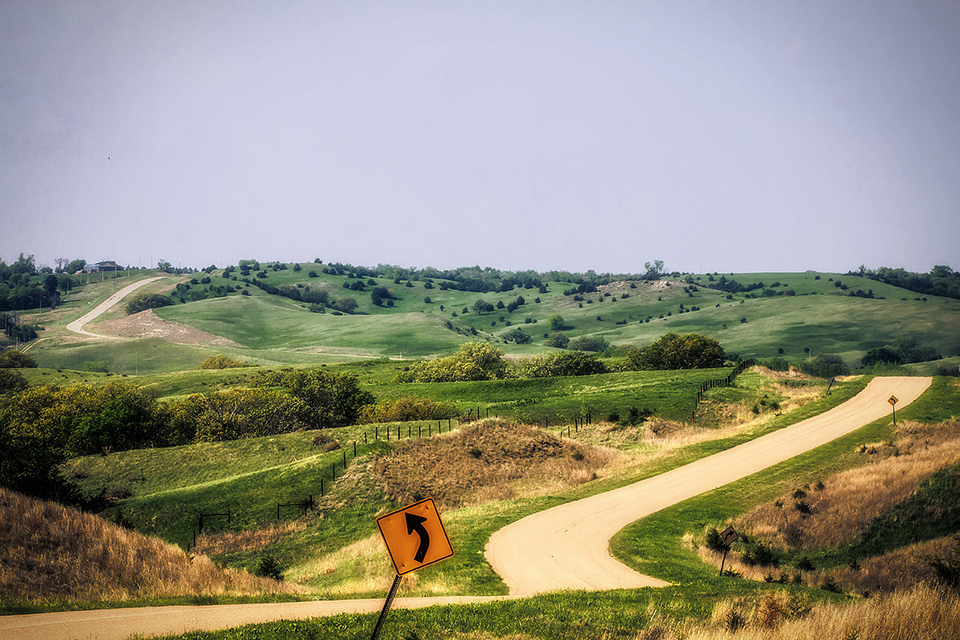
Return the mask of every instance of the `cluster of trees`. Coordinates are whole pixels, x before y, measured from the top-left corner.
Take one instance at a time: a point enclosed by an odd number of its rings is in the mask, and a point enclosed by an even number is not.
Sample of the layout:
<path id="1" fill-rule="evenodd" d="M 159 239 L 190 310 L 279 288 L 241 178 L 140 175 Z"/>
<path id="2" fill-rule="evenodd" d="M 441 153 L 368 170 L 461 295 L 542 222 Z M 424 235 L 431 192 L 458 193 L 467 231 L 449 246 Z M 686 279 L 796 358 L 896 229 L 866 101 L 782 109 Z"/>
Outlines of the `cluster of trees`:
<path id="1" fill-rule="evenodd" d="M 624 368 L 628 370 L 667 370 L 722 367 L 727 359 L 724 350 L 717 340 L 694 333 L 683 335 L 667 333 L 646 348 L 629 350 L 625 358 Z"/>
<path id="2" fill-rule="evenodd" d="M 857 275 L 912 291 L 924 295 L 935 295 L 960 299 L 960 274 L 946 265 L 935 265 L 928 275 L 907 271 L 902 268 L 895 268 L 881 267 L 875 270 L 869 270 L 862 264 L 858 272 L 849 272 L 848 275 Z"/>
<path id="3" fill-rule="evenodd" d="M 160 294 L 148 293 L 142 293 L 132 297 L 127 303 L 125 309 L 126 313 L 130 315 L 150 309 L 173 305 L 174 303 L 170 297 Z"/>
<path id="4" fill-rule="evenodd" d="M 459 414 L 459 410 L 452 402 L 438 401 L 429 398 L 407 397 L 394 400 L 381 400 L 373 404 L 369 404 L 363 407 L 358 420 L 362 423 L 374 423 L 397 422 L 425 420 L 440 420 L 454 417 Z"/>
<path id="5" fill-rule="evenodd" d="M 536 378 L 563 376 L 574 376 L 606 373 L 610 370 L 597 356 L 580 351 L 570 351 L 561 353 L 541 355 L 522 360 L 519 364 L 519 372 L 521 377 Z"/>
<path id="6" fill-rule="evenodd" d="M 445 382 L 499 379 L 507 377 L 508 366 L 502 358 L 503 350 L 482 342 L 470 342 L 462 345 L 457 353 L 447 357 L 415 363 L 399 374 L 396 379 L 399 382 Z"/>
<path id="7" fill-rule="evenodd" d="M 917 338 L 909 336 L 902 336 L 895 339 L 894 344 L 872 349 L 866 353 L 861 363 L 863 367 L 867 367 L 879 364 L 890 364 L 897 365 L 938 360 L 943 356 L 933 347 L 921 345 Z"/>
<path id="8" fill-rule="evenodd" d="M 72 288 L 74 281 L 68 276 L 57 277 L 51 268 L 45 267 L 38 271 L 33 255 L 25 256 L 21 253 L 16 261 L 9 265 L 0 259 L 0 311 L 11 311 L 42 307 L 54 307 L 58 304 L 61 287 Z"/>
<path id="9" fill-rule="evenodd" d="M 62 495 L 65 485 L 57 473 L 58 466 L 70 457 L 128 449 L 181 445 L 190 443 L 272 435 L 303 429 L 331 427 L 356 423 L 363 408 L 374 400 L 371 394 L 360 389 L 355 376 L 318 371 L 286 371 L 261 375 L 252 387 L 194 395 L 166 403 L 159 402 L 150 394 L 134 385 L 112 382 L 102 386 L 77 385 L 71 386 L 46 385 L 12 390 L 0 396 L 0 485 L 32 495 L 55 498 Z"/>
<path id="10" fill-rule="evenodd" d="M 712 275 L 707 285 L 705 285 L 709 288 L 722 291 L 729 293 L 747 293 L 759 289 L 764 289 L 765 285 L 761 282 L 752 283 L 748 285 L 743 285 L 732 278 L 729 279 L 725 276 L 720 276 L 719 280 L 714 281 Z"/>
<path id="11" fill-rule="evenodd" d="M 233 368 L 240 368 L 252 366 L 245 362 L 235 360 L 223 354 L 217 354 L 205 358 L 197 367 L 198 370 L 219 370 Z"/>

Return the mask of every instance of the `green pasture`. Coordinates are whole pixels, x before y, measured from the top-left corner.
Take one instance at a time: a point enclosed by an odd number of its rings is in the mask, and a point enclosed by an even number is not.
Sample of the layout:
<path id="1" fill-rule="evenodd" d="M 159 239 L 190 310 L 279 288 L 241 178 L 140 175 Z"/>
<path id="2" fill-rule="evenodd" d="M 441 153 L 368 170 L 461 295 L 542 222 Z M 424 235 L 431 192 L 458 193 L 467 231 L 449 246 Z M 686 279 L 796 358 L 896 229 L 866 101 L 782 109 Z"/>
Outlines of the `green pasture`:
<path id="1" fill-rule="evenodd" d="M 333 495 L 339 508 L 323 511 L 323 518 L 308 518 L 305 532 L 263 551 L 281 559 L 291 568 L 375 533 L 374 516 L 384 509 L 396 506 L 389 503 L 369 475 L 345 483 L 342 478 L 331 486 L 330 467 L 335 460 L 342 464 L 343 450 L 319 454 L 311 443 L 314 431 L 272 437 L 91 456 L 74 460 L 65 467 L 66 477 L 76 477 L 88 496 L 120 487 L 132 493 L 115 507 L 125 519 L 141 530 L 185 546 L 191 539 L 200 513 L 220 513 L 229 508 L 236 515 L 229 528 L 242 530 L 276 520 L 276 503 L 297 501 L 311 494 L 319 496 L 319 478 L 325 478 L 325 490 Z M 424 577 L 441 576 L 465 594 L 503 594 L 504 585 L 483 559 L 482 550 L 492 532 L 524 516 L 564 502 L 609 490 L 677 467 L 783 427 L 843 402 L 865 387 L 866 380 L 860 379 L 841 384 L 828 394 L 798 410 L 783 414 L 736 436 L 685 447 L 650 462 L 620 471 L 615 476 L 590 482 L 557 495 L 513 500 L 454 510 L 443 517 L 458 555 L 450 560 L 422 571 Z M 349 469 L 366 463 L 366 454 L 386 450 L 385 431 L 416 437 L 422 425 L 424 437 L 435 424 L 406 423 L 390 425 L 364 425 L 323 431 L 337 440 L 346 449 Z M 323 578 L 313 586 L 335 593 L 337 581 L 351 578 L 349 567 Z M 257 559 L 248 554 L 219 560 L 246 569 Z M 745 388 L 764 392 L 763 377 L 744 374 Z M 359 459 L 352 458 L 352 442 L 357 442 Z M 374 428 L 380 440 L 374 444 Z M 217 519 L 217 526 L 228 528 Z"/>
<path id="2" fill-rule="evenodd" d="M 754 597 L 769 590 L 783 590 L 809 603 L 820 600 L 840 601 L 849 598 L 817 589 L 722 578 L 683 545 L 684 533 L 701 533 L 707 526 L 720 526 L 757 504 L 796 486 L 810 484 L 857 463 L 856 449 L 862 443 L 891 437 L 892 427 L 889 419 L 882 419 L 830 444 L 715 491 L 691 499 L 630 525 L 615 538 L 611 548 L 617 557 L 638 570 L 673 582 L 672 587 L 600 592 L 569 591 L 513 601 L 392 611 L 383 638 L 440 637 L 453 631 L 463 633 L 482 632 L 496 638 L 518 633 L 545 638 L 573 638 L 636 634 L 656 624 L 674 625 L 688 619 L 705 619 L 719 600 L 734 597 Z M 444 515 L 448 529 L 461 530 L 453 543 L 459 554 L 452 559 L 419 572 L 436 571 L 460 557 L 480 556 L 489 532 L 528 513 L 586 493 L 579 489 L 575 495 L 529 501 L 516 501 L 457 511 Z M 224 631 L 182 634 L 176 638 L 228 639 L 263 635 L 280 639 L 306 637 L 368 638 L 376 619 L 376 614 L 335 616 L 295 622 L 268 623 Z M 948 380 L 939 379 L 919 401 L 904 409 L 904 419 L 939 420 L 955 418 L 960 410 L 960 395 Z M 848 393 L 825 396 L 817 410 L 824 410 L 859 389 L 854 387 Z M 462 528 L 475 527 L 475 534 L 463 535 Z"/>
<path id="3" fill-rule="evenodd" d="M 31 351 L 42 367 L 80 370 L 88 362 L 105 363 L 107 371 L 120 375 L 153 374 L 186 370 L 214 352 L 262 366 L 299 366 L 365 358 L 415 358 L 452 353 L 465 341 L 487 340 L 518 357 L 553 350 L 541 345 L 545 333 L 552 331 L 547 320 L 556 313 L 564 317 L 568 337 L 599 336 L 616 345 L 646 346 L 668 332 L 703 334 L 719 340 L 728 353 L 765 359 L 779 355 L 794 362 L 819 353 L 838 354 L 854 367 L 869 349 L 889 344 L 901 336 L 912 336 L 948 357 L 960 355 L 960 300 L 920 296 L 908 291 L 857 276 L 809 273 L 725 274 L 744 285 L 762 281 L 767 288 L 742 295 L 707 289 L 709 274 L 697 274 L 653 283 L 638 281 L 615 282 L 578 297 L 562 295 L 573 283 L 547 281 L 545 294 L 533 288 L 480 294 L 440 288 L 441 280 L 409 282 L 377 278 L 361 292 L 342 288 L 358 279 L 321 273 L 322 265 L 302 262 L 300 271 L 267 269 L 266 282 L 327 291 L 333 299 L 349 297 L 358 302 L 357 314 L 311 313 L 308 305 L 221 277 L 222 269 L 211 273 L 211 285 L 231 284 L 246 292 L 157 309 L 156 315 L 235 341 L 236 347 L 217 348 L 131 340 L 126 348 L 117 341 L 75 339 L 64 327 L 126 284 L 155 274 L 151 271 L 87 284 L 65 296 L 60 307 L 39 317 L 46 330 Z M 511 314 L 505 308 L 478 315 L 472 308 L 476 300 L 507 306 L 520 296 L 526 301 Z M 387 287 L 395 298 L 393 306 L 374 307 L 369 294 L 374 286 Z M 139 291 L 158 292 L 202 274 L 165 277 Z M 533 339 L 527 345 L 502 342 L 501 335 L 518 326 Z M 100 320 L 122 318 L 123 302 Z M 849 297 L 847 293 L 872 290 L 875 299 Z M 96 332 L 98 321 L 87 327 Z M 795 296 L 779 295 L 792 290 Z"/>

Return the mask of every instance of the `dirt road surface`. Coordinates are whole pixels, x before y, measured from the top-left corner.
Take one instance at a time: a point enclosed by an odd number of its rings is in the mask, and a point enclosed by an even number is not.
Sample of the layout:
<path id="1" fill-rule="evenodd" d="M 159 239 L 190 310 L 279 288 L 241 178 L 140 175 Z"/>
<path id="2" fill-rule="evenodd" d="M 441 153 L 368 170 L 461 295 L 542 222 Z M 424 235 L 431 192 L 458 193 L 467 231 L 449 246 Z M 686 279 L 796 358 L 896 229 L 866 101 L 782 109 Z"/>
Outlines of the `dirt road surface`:
<path id="1" fill-rule="evenodd" d="M 131 284 L 113 294 L 106 300 L 79 319 L 66 325 L 68 330 L 79 334 L 94 337 L 112 339 L 120 339 L 113 336 L 109 336 L 91 333 L 84 330 L 83 326 L 100 316 L 125 297 L 137 289 L 156 280 L 162 279 L 160 277 L 155 277 L 138 281 Z"/>
<path id="2" fill-rule="evenodd" d="M 818 416 L 674 470 L 625 487 L 533 514 L 494 533 L 486 547 L 486 558 L 508 586 L 512 596 L 526 596 L 563 589 L 597 590 L 666 585 L 663 581 L 637 573 L 613 558 L 608 552 L 608 544 L 613 535 L 630 523 L 681 501 L 740 479 L 829 442 L 890 413 L 889 397 L 896 395 L 899 407 L 905 406 L 917 398 L 931 383 L 931 378 L 885 377 L 872 380 L 865 390 L 846 403 Z"/>
<path id="3" fill-rule="evenodd" d="M 792 426 L 677 469 L 622 488 L 531 515 L 493 534 L 486 548 L 486 557 L 508 586 L 512 598 L 565 589 L 596 590 L 666 585 L 661 581 L 638 573 L 612 558 L 607 549 L 612 536 L 628 524 L 678 502 L 739 479 L 824 444 L 890 413 L 889 397 L 896 394 L 899 409 L 915 400 L 931 384 L 931 378 L 875 378 L 862 393 L 835 409 Z M 0 638 L 7 640 L 122 640 L 134 634 L 145 636 L 229 628 L 252 623 L 326 616 L 342 613 L 371 613 L 380 611 L 384 600 L 378 599 L 271 604 L 164 607 L 67 612 L 0 617 Z M 449 597 L 431 598 L 397 598 L 394 608 L 412 608 L 461 603 L 490 602 L 500 597 Z"/>
<path id="4" fill-rule="evenodd" d="M 212 631 L 250 624 L 331 616 L 342 613 L 380 613 L 385 599 L 358 599 L 352 600 L 234 605 L 152 607 L 106 610 L 78 611 L 0 617 L 0 637 L 4 640 L 124 640 L 135 634 L 146 637 L 157 635 L 172 635 L 195 631 Z M 441 605 L 490 602 L 506 597 L 473 597 L 452 596 L 421 598 L 396 598 L 391 609 L 410 609 Z M 374 631 L 371 623 L 369 631 Z"/>

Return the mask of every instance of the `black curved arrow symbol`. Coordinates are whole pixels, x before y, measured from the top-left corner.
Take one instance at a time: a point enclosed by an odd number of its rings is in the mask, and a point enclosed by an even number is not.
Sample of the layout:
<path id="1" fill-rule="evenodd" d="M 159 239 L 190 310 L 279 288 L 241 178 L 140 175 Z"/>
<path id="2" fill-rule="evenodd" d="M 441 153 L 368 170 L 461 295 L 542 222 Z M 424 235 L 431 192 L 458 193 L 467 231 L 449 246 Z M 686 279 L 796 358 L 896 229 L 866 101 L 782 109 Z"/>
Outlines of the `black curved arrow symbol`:
<path id="1" fill-rule="evenodd" d="M 416 553 L 414 557 L 415 561 L 422 563 L 424 559 L 430 544 L 430 540 L 429 535 L 423 524 L 428 519 L 406 512 L 405 512 L 407 532 L 410 536 L 414 531 L 418 534 L 420 542 Z"/>

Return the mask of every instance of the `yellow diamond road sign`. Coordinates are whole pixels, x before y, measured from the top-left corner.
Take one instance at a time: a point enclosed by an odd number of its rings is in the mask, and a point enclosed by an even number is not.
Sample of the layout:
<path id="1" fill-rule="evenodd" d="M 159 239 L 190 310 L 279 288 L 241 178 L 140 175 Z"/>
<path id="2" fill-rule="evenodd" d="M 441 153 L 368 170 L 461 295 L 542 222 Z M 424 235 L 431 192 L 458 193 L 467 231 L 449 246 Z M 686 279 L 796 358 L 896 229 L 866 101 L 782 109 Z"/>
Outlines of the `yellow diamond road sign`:
<path id="1" fill-rule="evenodd" d="M 398 575 L 403 575 L 446 559 L 454 555 L 452 547 L 439 516 L 433 498 L 428 498 L 378 518 L 377 523 L 382 537 Z"/>
<path id="2" fill-rule="evenodd" d="M 898 401 L 897 397 L 893 395 L 888 399 L 888 402 L 893 406 L 895 406 Z"/>

